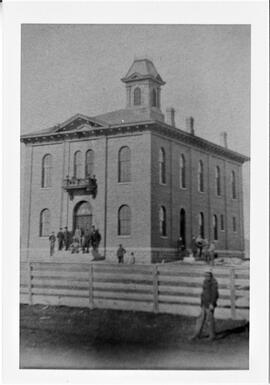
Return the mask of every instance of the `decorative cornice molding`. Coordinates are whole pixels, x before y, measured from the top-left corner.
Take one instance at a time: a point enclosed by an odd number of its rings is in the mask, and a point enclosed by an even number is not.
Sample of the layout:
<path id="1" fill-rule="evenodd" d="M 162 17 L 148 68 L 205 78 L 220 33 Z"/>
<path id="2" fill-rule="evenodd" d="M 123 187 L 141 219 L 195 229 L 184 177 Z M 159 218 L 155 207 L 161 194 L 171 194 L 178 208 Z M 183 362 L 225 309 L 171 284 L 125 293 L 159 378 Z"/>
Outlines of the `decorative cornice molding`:
<path id="1" fill-rule="evenodd" d="M 116 135 L 120 133 L 122 134 L 134 132 L 141 132 L 149 130 L 160 134 L 166 137 L 183 143 L 188 144 L 208 152 L 230 159 L 239 163 L 243 163 L 250 160 L 250 158 L 237 152 L 233 151 L 204 139 L 168 125 L 166 123 L 154 121 L 145 121 L 145 122 L 116 125 L 113 125 L 105 127 L 86 129 L 66 131 L 45 134 L 43 133 L 39 135 L 21 135 L 21 141 L 25 143 L 35 143 L 39 142 L 41 143 L 53 141 L 60 141 L 74 139 L 88 138 L 102 136 Z"/>

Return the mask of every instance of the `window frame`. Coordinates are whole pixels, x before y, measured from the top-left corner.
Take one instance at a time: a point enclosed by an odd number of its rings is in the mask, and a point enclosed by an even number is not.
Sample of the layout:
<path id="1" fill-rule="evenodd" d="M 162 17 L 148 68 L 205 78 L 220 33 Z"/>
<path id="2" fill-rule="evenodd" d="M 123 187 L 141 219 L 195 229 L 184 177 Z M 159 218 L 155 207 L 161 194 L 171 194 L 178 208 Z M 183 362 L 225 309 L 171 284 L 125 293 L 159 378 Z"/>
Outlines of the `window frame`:
<path id="1" fill-rule="evenodd" d="M 131 181 L 131 151 L 129 146 L 123 146 L 119 149 L 118 154 L 118 183 L 130 183 Z M 127 159 L 121 159 L 121 157 L 123 153 L 126 149 L 127 151 L 128 156 Z"/>
<path id="2" fill-rule="evenodd" d="M 49 209 L 47 208 L 45 208 L 40 211 L 39 222 L 39 236 L 40 238 L 44 238 L 49 237 L 50 233 L 51 221 L 51 214 Z M 47 233 L 44 232 L 45 224 L 46 222 L 47 226 Z M 45 222 L 44 215 L 46 212 L 47 214 L 47 219 Z"/>
<path id="3" fill-rule="evenodd" d="M 213 224 L 212 222 L 213 226 L 213 237 L 214 241 L 218 241 L 218 219 L 216 214 L 214 214 L 212 218 Z"/>
<path id="4" fill-rule="evenodd" d="M 41 188 L 45 189 L 53 187 L 52 186 L 52 176 L 53 164 L 52 155 L 49 153 L 48 153 L 43 156 L 42 160 L 41 181 Z M 48 165 L 45 164 L 46 160 L 47 159 L 49 159 L 50 160 Z M 49 179 L 49 184 L 48 182 Z"/>
<path id="5" fill-rule="evenodd" d="M 125 204 L 124 204 L 120 206 L 118 210 L 117 225 L 117 236 L 122 237 L 130 237 L 131 235 L 131 210 L 129 205 Z M 124 218 L 122 217 L 121 219 L 121 213 L 126 209 L 127 211 L 125 212 L 129 214 Z M 123 229 L 127 229 L 127 232 L 123 233 Z M 124 227 L 123 225 L 124 223 Z"/>
<path id="6" fill-rule="evenodd" d="M 159 234 L 161 238 L 166 238 L 168 237 L 167 220 L 167 216 L 166 207 L 163 205 L 162 204 L 159 208 Z M 161 217 L 162 215 L 163 219 Z"/>
<path id="7" fill-rule="evenodd" d="M 142 104 L 141 92 L 141 88 L 137 86 L 137 87 L 134 88 L 133 95 L 133 105 L 136 106 L 141 106 Z"/>
<path id="8" fill-rule="evenodd" d="M 221 176 L 220 167 L 217 165 L 215 169 L 215 173 L 216 185 L 216 195 L 219 197 L 221 197 Z"/>
<path id="9" fill-rule="evenodd" d="M 73 175 L 76 179 L 80 179 L 83 178 L 83 155 L 81 150 L 76 150 L 78 151 L 75 151 L 73 159 Z M 80 153 L 80 163 L 77 162 L 77 157 Z M 78 171 L 78 166 L 80 166 L 80 175 L 81 173 L 80 177 Z"/>
<path id="10" fill-rule="evenodd" d="M 162 185 L 166 185 L 166 153 L 164 148 L 162 147 L 160 147 L 159 152 L 159 161 L 158 159 L 159 167 L 159 184 Z"/>
<path id="11" fill-rule="evenodd" d="M 187 189 L 186 176 L 186 160 L 184 154 L 182 154 L 180 155 L 179 166 L 179 185 L 181 189 Z"/>
<path id="12" fill-rule="evenodd" d="M 85 178 L 90 177 L 94 175 L 95 161 L 95 154 L 94 150 L 90 149 L 88 149 L 85 154 Z M 89 175 L 87 171 L 89 164 L 92 172 Z M 90 158 L 91 162 L 88 162 L 88 154 L 92 154 Z M 92 160 L 91 158 L 92 156 Z"/>
<path id="13" fill-rule="evenodd" d="M 203 193 L 205 192 L 204 179 L 204 165 L 202 160 L 199 160 L 198 165 L 198 192 Z"/>

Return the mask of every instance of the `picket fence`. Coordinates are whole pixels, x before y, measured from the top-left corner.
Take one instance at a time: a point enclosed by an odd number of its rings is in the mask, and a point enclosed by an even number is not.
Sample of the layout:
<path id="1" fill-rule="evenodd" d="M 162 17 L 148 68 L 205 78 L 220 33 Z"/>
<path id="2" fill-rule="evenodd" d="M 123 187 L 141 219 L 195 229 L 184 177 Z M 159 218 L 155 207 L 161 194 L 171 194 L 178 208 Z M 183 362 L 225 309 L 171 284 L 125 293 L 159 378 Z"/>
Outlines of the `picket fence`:
<path id="1" fill-rule="evenodd" d="M 109 263 L 91 263 L 37 262 L 29 261 L 21 263 L 20 276 L 20 302 L 26 304 L 37 304 L 60 305 L 96 308 L 117 309 L 137 311 L 145 311 L 159 313 L 169 313 L 193 316 L 198 316 L 200 309 L 200 297 L 205 267 L 201 265 L 175 264 L 121 265 Z M 231 267 L 216 267 L 212 269 L 219 285 L 219 295 L 218 306 L 216 310 L 216 317 L 223 319 L 249 319 L 249 269 L 235 266 Z"/>

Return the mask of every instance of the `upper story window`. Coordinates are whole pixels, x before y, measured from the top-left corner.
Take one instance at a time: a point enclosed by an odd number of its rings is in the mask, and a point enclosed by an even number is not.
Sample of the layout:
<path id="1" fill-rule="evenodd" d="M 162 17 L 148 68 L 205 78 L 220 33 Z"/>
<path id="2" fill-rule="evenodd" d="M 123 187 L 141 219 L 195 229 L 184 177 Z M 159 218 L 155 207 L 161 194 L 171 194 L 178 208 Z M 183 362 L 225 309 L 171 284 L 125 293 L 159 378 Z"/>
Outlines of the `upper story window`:
<path id="1" fill-rule="evenodd" d="M 216 215 L 213 215 L 213 228 L 214 240 L 218 240 L 218 220 Z"/>
<path id="2" fill-rule="evenodd" d="M 93 175 L 94 169 L 94 151 L 90 149 L 86 152 L 85 167 L 85 177 L 89 177 Z"/>
<path id="3" fill-rule="evenodd" d="M 180 182 L 180 187 L 182 188 L 186 188 L 186 163 L 184 155 L 181 155 L 180 158 L 180 176 L 179 174 Z"/>
<path id="4" fill-rule="evenodd" d="M 159 153 L 159 181 L 161 184 L 165 184 L 166 182 L 166 157 L 165 150 L 162 148 L 160 148 Z"/>
<path id="5" fill-rule="evenodd" d="M 131 178 L 131 152 L 129 147 L 125 146 L 126 147 L 122 147 L 119 151 L 118 158 L 118 182 L 130 182 Z"/>
<path id="6" fill-rule="evenodd" d="M 41 237 L 44 236 L 49 236 L 50 232 L 50 211 L 47 209 L 43 209 L 40 214 L 39 232 L 39 234 Z"/>
<path id="7" fill-rule="evenodd" d="M 164 206 L 161 206 L 159 210 L 159 225 L 160 235 L 162 236 L 166 236 L 167 234 L 167 225 L 166 214 L 166 210 Z"/>
<path id="8" fill-rule="evenodd" d="M 81 151 L 77 151 L 74 155 L 74 177 L 77 178 L 83 178 L 83 168 L 82 157 L 82 153 Z"/>
<path id="9" fill-rule="evenodd" d="M 138 87 L 137 86 L 134 90 L 134 105 L 141 105 L 141 89 Z"/>
<path id="10" fill-rule="evenodd" d="M 221 194 L 221 180 L 220 169 L 218 165 L 215 170 L 216 187 L 216 192 L 217 196 L 220 196 Z"/>
<path id="11" fill-rule="evenodd" d="M 131 233 L 131 211 L 128 205 L 124 205 L 120 207 L 118 211 L 118 235 L 130 235 Z"/>
<path id="12" fill-rule="evenodd" d="M 51 187 L 52 185 L 52 158 L 51 154 L 47 154 L 43 157 L 42 162 L 42 177 L 41 186 L 44 188 Z"/>
<path id="13" fill-rule="evenodd" d="M 198 164 L 198 191 L 200 192 L 204 192 L 204 169 L 203 162 L 200 160 Z"/>
<path id="14" fill-rule="evenodd" d="M 155 107 L 157 106 L 157 93 L 155 89 L 153 89 L 152 92 L 152 106 Z"/>
<path id="15" fill-rule="evenodd" d="M 236 176 L 234 171 L 232 171 L 231 176 L 231 187 L 232 199 L 236 199 Z"/>
<path id="16" fill-rule="evenodd" d="M 199 215 L 198 220 L 199 224 L 198 222 L 199 226 L 199 233 L 202 238 L 204 238 L 205 232 L 204 220 L 204 216 L 203 212 L 200 212 Z"/>

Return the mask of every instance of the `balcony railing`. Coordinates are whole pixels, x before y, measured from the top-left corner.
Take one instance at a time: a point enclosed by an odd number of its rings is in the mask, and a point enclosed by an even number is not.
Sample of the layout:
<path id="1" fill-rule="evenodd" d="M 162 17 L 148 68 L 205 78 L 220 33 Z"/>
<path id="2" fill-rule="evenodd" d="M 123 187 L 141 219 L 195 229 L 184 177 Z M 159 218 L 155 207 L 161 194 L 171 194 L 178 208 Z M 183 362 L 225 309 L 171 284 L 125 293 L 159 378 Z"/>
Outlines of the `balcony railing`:
<path id="1" fill-rule="evenodd" d="M 71 177 L 70 179 L 68 175 L 64 180 L 63 183 L 63 188 L 69 193 L 70 197 L 70 199 L 73 199 L 74 194 L 79 193 L 83 193 L 92 195 L 94 199 L 95 198 L 97 194 L 97 179 L 94 177 L 96 176 L 84 178 Z"/>

